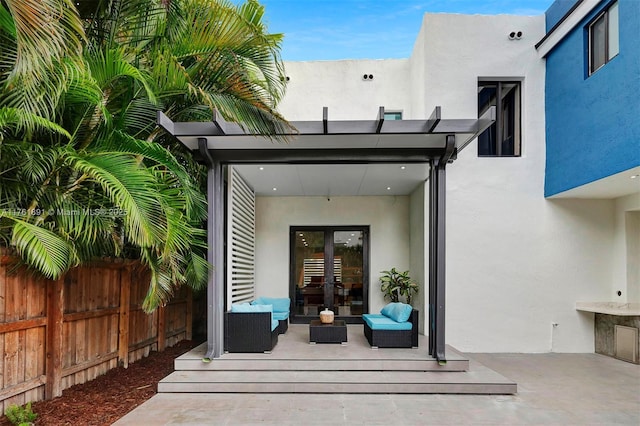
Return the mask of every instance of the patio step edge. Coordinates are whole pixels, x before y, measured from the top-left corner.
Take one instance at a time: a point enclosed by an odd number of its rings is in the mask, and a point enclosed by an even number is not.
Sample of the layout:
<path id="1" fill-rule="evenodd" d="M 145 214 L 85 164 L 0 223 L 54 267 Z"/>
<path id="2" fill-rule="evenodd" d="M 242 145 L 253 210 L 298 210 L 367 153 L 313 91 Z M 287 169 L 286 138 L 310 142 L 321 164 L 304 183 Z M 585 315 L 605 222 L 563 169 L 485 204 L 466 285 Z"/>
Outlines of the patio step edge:
<path id="1" fill-rule="evenodd" d="M 404 360 L 340 359 L 318 360 L 290 359 L 257 359 L 215 359 L 205 363 L 202 359 L 175 359 L 175 371 L 217 371 L 250 370 L 297 371 L 305 371 L 309 370 L 322 371 L 344 370 L 349 371 L 429 371 L 452 372 L 467 371 L 469 367 L 469 360 L 462 359 L 458 360 L 450 360 L 442 366 L 435 360 Z"/>
<path id="2" fill-rule="evenodd" d="M 513 394 L 517 392 L 517 384 L 488 369 L 482 369 L 474 373 L 464 372 L 449 373 L 437 372 L 382 372 L 378 373 L 362 372 L 321 372 L 317 371 L 295 372 L 215 372 L 174 372 L 158 384 L 158 393 L 414 393 L 491 394 Z"/>

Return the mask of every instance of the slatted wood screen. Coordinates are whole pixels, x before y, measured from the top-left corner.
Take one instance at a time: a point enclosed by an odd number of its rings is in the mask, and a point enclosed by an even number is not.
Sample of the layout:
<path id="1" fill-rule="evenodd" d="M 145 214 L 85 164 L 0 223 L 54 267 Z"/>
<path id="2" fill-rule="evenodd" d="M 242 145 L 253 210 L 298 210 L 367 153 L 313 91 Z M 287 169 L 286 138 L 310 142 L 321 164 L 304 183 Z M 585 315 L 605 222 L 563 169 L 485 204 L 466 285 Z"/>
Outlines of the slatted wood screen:
<path id="1" fill-rule="evenodd" d="M 141 306 L 149 281 L 149 271 L 136 262 L 104 261 L 70 270 L 63 279 L 56 281 L 42 279 L 23 269 L 13 270 L 14 257 L 0 254 L 0 351 L 4 355 L 0 360 L 0 410 L 4 411 L 11 403 L 19 405 L 60 395 L 63 389 L 88 381 L 119 365 L 125 366 L 147 355 L 153 350 L 161 350 L 184 339 L 191 339 L 191 324 L 192 306 L 190 289 L 182 288 L 168 304 L 150 315 L 143 312 Z"/>
<path id="2" fill-rule="evenodd" d="M 228 170 L 227 253 L 227 308 L 232 304 L 252 300 L 255 296 L 255 194 L 253 190 L 236 170 L 231 165 Z"/>

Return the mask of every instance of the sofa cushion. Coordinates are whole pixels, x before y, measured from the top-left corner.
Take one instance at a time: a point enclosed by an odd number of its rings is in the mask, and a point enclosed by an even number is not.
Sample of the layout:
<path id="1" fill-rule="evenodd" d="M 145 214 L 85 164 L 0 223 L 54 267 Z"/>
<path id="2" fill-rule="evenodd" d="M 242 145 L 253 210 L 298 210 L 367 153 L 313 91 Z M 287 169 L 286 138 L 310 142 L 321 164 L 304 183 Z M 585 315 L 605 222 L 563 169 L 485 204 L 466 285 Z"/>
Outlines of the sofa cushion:
<path id="1" fill-rule="evenodd" d="M 253 305 L 273 305 L 273 312 L 289 312 L 290 308 L 290 298 L 278 298 L 260 297 L 250 303 Z"/>
<path id="2" fill-rule="evenodd" d="M 252 305 L 248 303 L 243 303 L 241 304 L 231 304 L 231 312 L 239 313 L 262 312 L 273 312 L 273 305 Z"/>
<path id="3" fill-rule="evenodd" d="M 271 330 L 272 332 L 278 328 L 279 326 L 279 321 L 277 319 L 273 318 L 272 317 L 271 324 Z"/>
<path id="4" fill-rule="evenodd" d="M 406 322 L 410 318 L 413 307 L 410 305 L 399 302 L 393 302 L 388 304 L 381 310 L 381 314 L 397 322 Z"/>
<path id="5" fill-rule="evenodd" d="M 272 315 L 274 319 L 281 320 L 285 320 L 289 318 L 289 312 L 273 312 Z"/>
<path id="6" fill-rule="evenodd" d="M 413 324 L 410 322 L 398 322 L 384 315 L 380 314 L 363 314 L 362 317 L 363 319 L 372 330 L 412 330 Z"/>

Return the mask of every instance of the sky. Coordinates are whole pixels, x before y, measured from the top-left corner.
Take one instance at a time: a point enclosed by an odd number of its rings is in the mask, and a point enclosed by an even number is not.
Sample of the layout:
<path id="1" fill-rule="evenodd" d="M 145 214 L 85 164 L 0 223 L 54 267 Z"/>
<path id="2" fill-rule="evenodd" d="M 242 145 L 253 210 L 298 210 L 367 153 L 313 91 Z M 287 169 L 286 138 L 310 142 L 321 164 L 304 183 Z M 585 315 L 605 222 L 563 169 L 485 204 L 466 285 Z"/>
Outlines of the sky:
<path id="1" fill-rule="evenodd" d="M 289 61 L 408 58 L 411 53 L 421 25 L 423 15 L 427 12 L 438 13 L 540 15 L 552 4 L 554 0 L 323 0 L 260 0 L 266 9 L 264 19 L 270 33 L 284 33 L 285 37 L 282 50 L 282 59 Z"/>

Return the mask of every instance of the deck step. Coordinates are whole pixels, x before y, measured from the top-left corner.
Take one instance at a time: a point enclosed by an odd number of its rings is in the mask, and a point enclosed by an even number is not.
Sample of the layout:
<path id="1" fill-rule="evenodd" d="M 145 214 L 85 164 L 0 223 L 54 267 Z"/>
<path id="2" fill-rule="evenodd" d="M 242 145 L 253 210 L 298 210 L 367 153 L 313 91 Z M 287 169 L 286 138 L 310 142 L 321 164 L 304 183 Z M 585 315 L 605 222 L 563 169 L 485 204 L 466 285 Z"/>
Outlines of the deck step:
<path id="1" fill-rule="evenodd" d="M 517 384 L 483 366 L 477 365 L 473 371 L 461 372 L 445 372 L 387 371 L 374 372 L 368 371 L 176 371 L 161 381 L 158 386 L 158 392 L 187 393 L 421 393 L 492 394 L 514 394 L 517 390 Z"/>
<path id="2" fill-rule="evenodd" d="M 315 359 L 285 359 L 268 356 L 271 354 L 259 354 L 251 359 L 230 358 L 225 356 L 207 363 L 200 358 L 178 358 L 175 362 L 175 369 L 181 371 L 234 371 L 238 370 L 269 371 L 429 371 L 452 372 L 466 371 L 469 367 L 469 361 L 465 359 L 449 359 L 446 364 L 440 365 L 436 360 L 430 359 L 426 360 L 406 359 L 327 359 L 323 360 Z"/>

